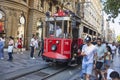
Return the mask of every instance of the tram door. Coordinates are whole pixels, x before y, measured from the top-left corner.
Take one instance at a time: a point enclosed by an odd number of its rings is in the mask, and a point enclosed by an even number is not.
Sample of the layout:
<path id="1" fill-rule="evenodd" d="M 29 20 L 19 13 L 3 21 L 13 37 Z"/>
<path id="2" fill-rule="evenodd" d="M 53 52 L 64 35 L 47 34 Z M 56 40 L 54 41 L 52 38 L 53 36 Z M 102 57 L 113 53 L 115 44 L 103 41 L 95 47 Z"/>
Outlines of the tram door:
<path id="1" fill-rule="evenodd" d="M 72 34 L 73 38 L 72 45 L 72 51 L 73 55 L 75 53 L 77 53 L 78 45 L 78 35 L 79 33 L 77 27 L 76 28 L 72 28 Z"/>

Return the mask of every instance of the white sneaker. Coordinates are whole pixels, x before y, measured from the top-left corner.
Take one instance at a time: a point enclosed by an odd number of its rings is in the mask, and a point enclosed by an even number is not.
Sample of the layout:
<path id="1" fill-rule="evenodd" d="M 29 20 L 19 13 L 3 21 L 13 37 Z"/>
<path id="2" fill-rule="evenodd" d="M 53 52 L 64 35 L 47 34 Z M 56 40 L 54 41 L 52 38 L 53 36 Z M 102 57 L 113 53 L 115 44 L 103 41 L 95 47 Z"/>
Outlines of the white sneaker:
<path id="1" fill-rule="evenodd" d="M 3 58 L 2 56 L 1 60 L 5 59 Z"/>
<path id="2" fill-rule="evenodd" d="M 32 59 L 35 59 L 35 57 L 32 57 Z"/>

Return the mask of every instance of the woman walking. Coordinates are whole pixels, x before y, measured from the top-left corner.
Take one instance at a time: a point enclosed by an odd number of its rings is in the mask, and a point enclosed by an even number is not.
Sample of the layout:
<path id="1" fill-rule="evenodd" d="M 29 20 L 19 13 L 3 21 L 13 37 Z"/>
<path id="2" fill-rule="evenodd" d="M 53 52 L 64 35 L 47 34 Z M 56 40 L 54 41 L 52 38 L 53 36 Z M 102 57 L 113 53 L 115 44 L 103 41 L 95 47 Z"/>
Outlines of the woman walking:
<path id="1" fill-rule="evenodd" d="M 111 63 L 112 57 L 111 56 L 112 52 L 110 46 L 106 46 L 107 50 L 107 52 L 105 58 L 105 64 L 110 65 Z"/>

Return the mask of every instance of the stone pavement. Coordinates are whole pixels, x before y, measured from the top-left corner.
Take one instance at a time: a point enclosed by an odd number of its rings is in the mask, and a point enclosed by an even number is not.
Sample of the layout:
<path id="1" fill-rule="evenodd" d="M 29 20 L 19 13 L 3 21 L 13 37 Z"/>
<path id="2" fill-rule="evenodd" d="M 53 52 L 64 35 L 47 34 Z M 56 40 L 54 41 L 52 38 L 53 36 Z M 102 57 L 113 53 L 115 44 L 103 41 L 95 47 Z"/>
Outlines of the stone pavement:
<path id="1" fill-rule="evenodd" d="M 15 76 L 18 76 L 24 73 L 28 73 L 39 69 L 43 67 L 45 67 L 45 66 L 47 63 L 43 61 L 39 56 L 38 58 L 36 53 L 35 55 L 36 59 L 31 59 L 30 56 L 30 51 L 24 51 L 23 54 L 18 54 L 15 52 L 14 51 L 13 58 L 14 58 L 12 62 L 8 61 L 7 62 L 8 56 L 6 50 L 5 52 L 4 55 L 5 53 L 5 58 L 2 60 L 0 60 L 0 80 L 5 80 L 9 78 L 11 78 Z M 38 51 L 35 52 L 38 53 Z"/>
<path id="2" fill-rule="evenodd" d="M 16 76 L 20 76 L 18 75 L 24 74 L 35 71 L 39 70 L 39 69 L 48 66 L 46 65 L 47 63 L 43 61 L 39 56 L 38 58 L 36 53 L 35 55 L 36 59 L 32 60 L 34 59 L 30 59 L 30 51 L 24 51 L 23 54 L 17 54 L 15 51 L 13 55 L 14 58 L 12 62 L 7 61 L 8 57 L 7 52 L 3 53 L 5 54 L 5 58 L 4 60 L 0 60 L 0 80 L 4 80 L 15 77 Z M 115 55 L 113 62 L 111 65 L 111 68 L 119 72 L 120 74 L 120 55 L 116 54 L 118 55 Z M 79 78 L 79 73 L 81 72 L 77 73 L 74 75 L 73 76 L 70 80 L 75 80 L 78 76 Z M 38 52 L 39 51 L 35 52 L 38 53 Z M 93 78 L 92 80 L 94 80 Z"/>

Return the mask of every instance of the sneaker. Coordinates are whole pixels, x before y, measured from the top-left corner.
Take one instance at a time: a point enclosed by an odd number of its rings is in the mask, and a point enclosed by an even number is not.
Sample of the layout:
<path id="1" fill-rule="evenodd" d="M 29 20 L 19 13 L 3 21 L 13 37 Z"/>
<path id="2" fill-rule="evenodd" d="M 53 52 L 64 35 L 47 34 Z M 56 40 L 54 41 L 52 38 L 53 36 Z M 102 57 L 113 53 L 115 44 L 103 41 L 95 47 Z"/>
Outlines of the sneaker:
<path id="1" fill-rule="evenodd" d="M 5 59 L 3 58 L 2 56 L 1 60 Z"/>
<path id="2" fill-rule="evenodd" d="M 33 59 L 35 59 L 35 57 L 30 58 Z"/>

